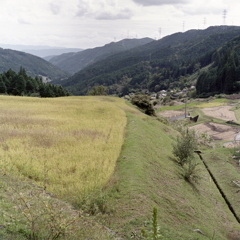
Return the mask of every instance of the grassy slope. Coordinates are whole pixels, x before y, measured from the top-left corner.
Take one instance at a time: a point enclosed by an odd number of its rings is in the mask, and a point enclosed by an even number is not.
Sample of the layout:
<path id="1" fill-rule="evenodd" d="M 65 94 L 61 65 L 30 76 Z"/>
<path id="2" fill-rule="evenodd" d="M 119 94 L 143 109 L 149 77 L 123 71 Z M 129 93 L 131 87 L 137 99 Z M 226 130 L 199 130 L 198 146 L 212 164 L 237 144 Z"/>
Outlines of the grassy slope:
<path id="1" fill-rule="evenodd" d="M 237 160 L 230 158 L 233 154 L 233 149 L 229 149 L 219 148 L 217 149 L 211 150 L 206 152 L 203 156 L 206 163 L 216 179 L 219 185 L 223 191 L 234 210 L 239 219 L 240 219 L 240 205 L 239 207 L 240 200 L 239 198 L 240 194 L 239 192 L 240 188 L 232 182 L 235 181 L 239 181 L 240 179 L 240 169 L 238 165 L 237 167 Z"/>
<path id="2" fill-rule="evenodd" d="M 145 223 L 151 219 L 152 206 L 157 206 L 159 214 L 159 221 L 165 239 L 207 239 L 192 230 L 196 229 L 200 229 L 210 238 L 215 231 L 215 239 L 232 239 L 230 235 L 236 231 L 240 235 L 240 227 L 227 207 L 219 192 L 210 178 L 202 163 L 200 163 L 200 171 L 202 178 L 199 184 L 194 186 L 188 184 L 180 177 L 178 168 L 171 159 L 172 143 L 176 134 L 172 129 L 151 118 L 142 119 L 133 114 L 128 113 L 128 123 L 125 141 L 120 158 L 118 160 L 116 170 L 109 187 L 110 204 L 114 210 L 112 215 L 105 217 L 105 224 L 117 231 L 119 235 L 124 236 L 127 240 L 133 231 L 138 231 Z"/>
<path id="3" fill-rule="evenodd" d="M 98 219 L 102 221 L 108 227 L 117 232 L 118 236 L 124 236 L 124 239 L 129 239 L 132 231 L 137 231 L 143 227 L 144 223 L 149 227 L 148 223 L 151 218 L 152 207 L 157 206 L 159 214 L 159 223 L 165 239 L 194 239 L 199 240 L 208 238 L 193 231 L 195 229 L 201 229 L 210 239 L 215 230 L 215 239 L 221 240 L 232 239 L 231 236 L 240 234 L 240 227 L 230 212 L 204 167 L 200 162 L 200 170 L 202 179 L 198 185 L 193 186 L 188 184 L 180 177 L 178 168 L 171 159 L 172 144 L 175 140 L 176 132 L 169 127 L 149 117 L 122 103 L 114 103 L 124 110 L 125 110 L 128 118 L 128 123 L 126 131 L 125 141 L 122 147 L 122 151 L 117 163 L 115 171 L 106 189 L 108 197 L 108 206 L 109 214 L 99 216 Z M 24 191 L 27 185 L 23 183 L 20 184 L 6 177 L 2 176 L 0 180 L 1 199 L 0 204 L 1 209 L 8 209 L 13 209 L 10 203 L 11 197 L 15 190 Z M 92 227 L 92 231 L 88 232 L 90 239 L 108 239 L 108 235 L 101 230 L 98 225 L 93 226 L 89 223 L 88 227 Z M 6 228 L 0 228 L 0 234 L 6 230 Z M 103 101 L 112 101 L 108 97 Z M 6 185 L 10 193 L 6 194 Z M 86 239 L 86 237 L 76 238 L 79 239 Z"/>

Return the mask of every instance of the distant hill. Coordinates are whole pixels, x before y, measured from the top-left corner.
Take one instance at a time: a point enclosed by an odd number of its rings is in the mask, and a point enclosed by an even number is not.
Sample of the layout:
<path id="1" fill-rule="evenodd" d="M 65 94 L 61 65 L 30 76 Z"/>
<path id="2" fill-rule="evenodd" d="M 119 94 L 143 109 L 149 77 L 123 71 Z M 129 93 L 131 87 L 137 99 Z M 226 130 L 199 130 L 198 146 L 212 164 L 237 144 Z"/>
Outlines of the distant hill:
<path id="1" fill-rule="evenodd" d="M 57 55 L 51 55 L 49 56 L 43 57 L 44 60 L 48 61 L 52 58 L 56 56 Z"/>
<path id="2" fill-rule="evenodd" d="M 4 49 L 8 49 L 20 51 L 32 54 L 33 55 L 38 56 L 44 58 L 50 56 L 60 55 L 61 54 L 71 52 L 78 52 L 84 50 L 80 48 L 67 48 L 61 47 L 43 46 L 26 45 L 22 45 L 4 44 L 0 44 L 0 47 Z"/>
<path id="3" fill-rule="evenodd" d="M 37 75 L 41 75 L 46 77 L 50 80 L 64 79 L 68 77 L 69 75 L 60 69 L 48 62 L 39 57 L 26 53 L 18 51 L 8 49 L 4 49 L 0 48 L 0 71 L 1 73 L 10 69 L 10 67 L 13 71 L 18 72 L 21 66 L 26 69 L 28 75 L 34 77 Z"/>
<path id="4" fill-rule="evenodd" d="M 104 46 L 91 49 L 88 49 L 80 52 L 74 53 L 73 52 L 60 55 L 61 56 L 56 56 L 50 59 L 49 62 L 60 68 L 66 72 L 73 74 L 90 65 L 96 62 L 114 54 L 134 48 L 148 43 L 153 41 L 153 39 L 149 38 L 144 38 L 142 39 L 125 39 L 118 42 L 114 42 L 107 44 Z"/>
<path id="5" fill-rule="evenodd" d="M 108 87 L 108 94 L 124 95 L 131 91 L 135 92 L 144 89 L 151 91 L 157 91 L 165 89 L 177 87 L 181 88 L 185 86 L 185 79 L 181 83 L 180 78 L 185 77 L 193 73 L 198 69 L 208 65 L 211 61 L 211 57 L 213 52 L 224 44 L 240 34 L 240 27 L 234 26 L 217 26 L 202 30 L 192 30 L 182 33 L 176 33 L 165 37 L 157 41 L 153 41 L 149 43 L 108 57 L 101 61 L 99 61 L 78 72 L 68 79 L 60 83 L 64 86 L 68 88 L 71 92 L 77 95 L 84 95 L 93 85 L 103 85 Z"/>
<path id="6" fill-rule="evenodd" d="M 79 52 L 83 50 L 84 49 L 74 48 L 53 48 L 51 49 L 39 49 L 41 50 L 33 49 L 25 49 L 21 50 L 27 53 L 31 53 L 30 54 L 38 56 L 44 58 L 49 56 L 53 56 L 60 55 L 65 53 L 74 52 Z"/>

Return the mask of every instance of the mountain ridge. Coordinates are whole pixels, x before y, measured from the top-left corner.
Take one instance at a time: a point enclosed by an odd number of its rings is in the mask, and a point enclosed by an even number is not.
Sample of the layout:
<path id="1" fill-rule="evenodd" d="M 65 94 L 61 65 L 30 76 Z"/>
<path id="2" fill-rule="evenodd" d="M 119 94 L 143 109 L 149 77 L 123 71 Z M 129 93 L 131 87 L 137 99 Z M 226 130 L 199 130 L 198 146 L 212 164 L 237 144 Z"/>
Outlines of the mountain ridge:
<path id="1" fill-rule="evenodd" d="M 146 44 L 155 40 L 148 38 L 143 38 L 141 39 L 125 39 L 118 42 L 112 42 L 100 47 L 93 48 L 84 50 L 80 52 L 74 53 L 66 53 L 59 56 L 56 56 L 50 59 L 49 62 L 62 69 L 62 70 L 71 74 L 73 74 L 94 63 L 103 59 L 107 57 L 118 53 L 124 51 Z"/>
<path id="2" fill-rule="evenodd" d="M 76 95 L 84 95 L 93 85 L 103 85 L 109 88 L 109 94 L 123 94 L 121 88 L 127 87 L 131 91 L 146 89 L 152 91 L 154 90 L 154 86 L 159 85 L 161 89 L 168 89 L 173 81 L 177 88 L 180 76 L 185 76 L 194 72 L 194 65 L 198 63 L 203 56 L 209 52 L 215 50 L 224 44 L 240 34 L 240 27 L 236 26 L 217 26 L 202 30 L 190 30 L 183 33 L 179 32 L 165 37 L 157 41 L 153 41 L 147 44 L 122 52 L 113 55 L 95 63 L 76 73 L 72 77 L 60 83 Z M 127 76 L 129 82 L 122 84 L 124 76 Z M 203 60 L 201 63 L 205 64 Z"/>

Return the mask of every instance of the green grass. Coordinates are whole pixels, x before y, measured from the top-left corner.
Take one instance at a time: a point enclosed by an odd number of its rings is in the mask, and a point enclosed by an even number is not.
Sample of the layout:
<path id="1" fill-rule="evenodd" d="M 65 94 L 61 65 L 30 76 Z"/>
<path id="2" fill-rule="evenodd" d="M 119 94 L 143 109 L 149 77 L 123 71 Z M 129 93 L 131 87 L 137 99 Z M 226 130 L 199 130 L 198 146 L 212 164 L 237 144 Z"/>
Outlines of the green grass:
<path id="1" fill-rule="evenodd" d="M 181 104 L 183 105 L 169 106 L 163 106 L 158 109 L 158 112 L 168 110 L 184 110 L 185 108 L 185 104 Z M 199 104 L 201 103 L 198 102 L 190 102 L 192 103 L 187 103 L 187 108 L 191 108 L 198 105 Z"/>
<path id="2" fill-rule="evenodd" d="M 221 103 L 225 103 L 229 102 L 229 100 L 224 98 L 218 98 L 220 99 L 215 99 L 211 102 L 215 102 L 216 104 L 216 102 Z"/>
<path id="3" fill-rule="evenodd" d="M 236 165 L 238 164 L 237 160 L 231 158 L 233 154 L 233 149 L 227 149 L 222 148 L 218 149 L 215 149 L 208 151 L 203 155 L 206 162 L 209 168 L 213 174 L 217 181 L 220 187 L 223 191 L 231 205 L 240 220 L 240 215 L 239 194 L 240 188 L 231 181 L 239 181 L 240 179 L 240 174 L 239 172 L 240 168 Z"/>
<path id="4" fill-rule="evenodd" d="M 230 101 L 227 99 L 214 99 L 213 101 L 212 99 L 210 103 L 209 100 L 204 101 L 204 104 L 203 101 L 194 101 L 186 104 L 186 107 L 191 109 L 195 107 L 203 108 L 208 107 L 219 106 L 224 104 Z M 169 106 L 163 106 L 158 109 L 158 113 L 159 112 L 167 110 L 184 110 L 185 108 L 185 104 L 181 104 L 183 105 Z"/>
<path id="5" fill-rule="evenodd" d="M 200 162 L 199 171 L 202 178 L 198 185 L 193 186 L 184 181 L 180 175 L 178 167 L 172 160 L 172 144 L 175 140 L 176 133 L 169 127 L 160 123 L 154 119 L 148 118 L 145 121 L 129 113 L 126 137 L 122 150 L 121 155 L 117 163 L 116 170 L 108 187 L 109 195 L 109 204 L 115 208 L 113 214 L 102 219 L 110 228 L 115 229 L 125 239 L 130 239 L 131 233 L 136 231 L 137 232 L 144 226 L 144 222 L 149 222 L 151 218 L 152 207 L 157 206 L 159 214 L 159 222 L 164 239 L 206 239 L 206 237 L 199 235 L 192 230 L 196 229 L 201 229 L 210 239 L 215 231 L 215 239 L 219 239 L 226 240 L 228 232 L 234 230 L 240 231 L 240 227 L 230 212 L 222 198 L 204 167 Z M 218 203 L 217 208 L 215 204 L 216 198 Z M 221 217 L 224 213 L 224 219 Z"/>

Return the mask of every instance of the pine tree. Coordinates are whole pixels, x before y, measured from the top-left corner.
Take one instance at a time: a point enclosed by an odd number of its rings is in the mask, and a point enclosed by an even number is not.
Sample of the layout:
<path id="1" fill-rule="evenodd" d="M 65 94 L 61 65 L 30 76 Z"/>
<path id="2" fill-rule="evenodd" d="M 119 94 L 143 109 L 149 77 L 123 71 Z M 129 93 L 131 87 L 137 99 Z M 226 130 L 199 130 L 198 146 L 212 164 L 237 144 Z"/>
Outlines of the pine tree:
<path id="1" fill-rule="evenodd" d="M 7 89 L 5 83 L 4 83 L 2 78 L 0 75 L 0 93 L 6 93 L 7 91 Z"/>

